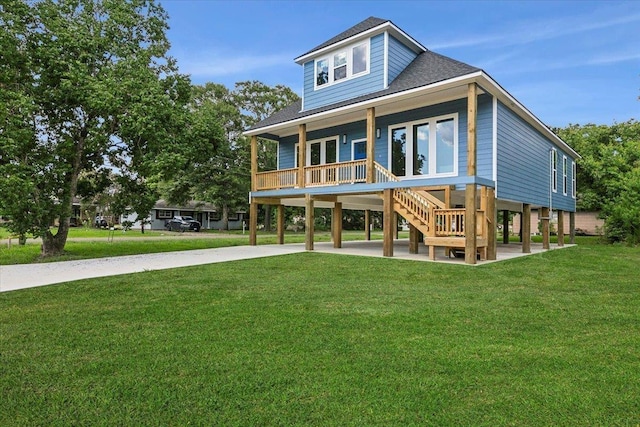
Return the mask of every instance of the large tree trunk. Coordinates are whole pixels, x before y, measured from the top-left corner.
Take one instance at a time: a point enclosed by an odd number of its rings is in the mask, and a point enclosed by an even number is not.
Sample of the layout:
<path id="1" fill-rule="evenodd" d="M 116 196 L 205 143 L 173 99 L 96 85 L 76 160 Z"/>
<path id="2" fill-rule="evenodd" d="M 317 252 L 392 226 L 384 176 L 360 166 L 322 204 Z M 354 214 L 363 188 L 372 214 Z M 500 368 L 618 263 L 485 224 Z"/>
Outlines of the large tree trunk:
<path id="1" fill-rule="evenodd" d="M 227 204 L 223 204 L 222 216 L 221 221 L 222 219 L 222 229 L 226 231 L 230 230 L 229 229 L 229 217 L 228 212 L 229 214 L 229 209 Z"/>
<path id="2" fill-rule="evenodd" d="M 69 225 L 70 221 L 68 217 L 61 221 L 56 235 L 52 235 L 51 231 L 47 231 L 42 238 L 41 255 L 45 257 L 52 256 L 57 256 L 62 254 L 67 240 L 69 229 Z"/>
<path id="3" fill-rule="evenodd" d="M 71 173 L 69 174 L 68 191 L 62 199 L 61 203 L 64 208 L 60 213 L 58 220 L 59 220 L 58 232 L 54 236 L 49 229 L 42 237 L 41 255 L 45 257 L 61 255 L 66 244 L 70 226 L 70 218 L 73 211 L 73 197 L 77 194 L 78 179 L 81 169 L 85 140 L 89 132 L 84 128 L 80 128 L 74 155 L 72 162 L 73 166 Z"/>

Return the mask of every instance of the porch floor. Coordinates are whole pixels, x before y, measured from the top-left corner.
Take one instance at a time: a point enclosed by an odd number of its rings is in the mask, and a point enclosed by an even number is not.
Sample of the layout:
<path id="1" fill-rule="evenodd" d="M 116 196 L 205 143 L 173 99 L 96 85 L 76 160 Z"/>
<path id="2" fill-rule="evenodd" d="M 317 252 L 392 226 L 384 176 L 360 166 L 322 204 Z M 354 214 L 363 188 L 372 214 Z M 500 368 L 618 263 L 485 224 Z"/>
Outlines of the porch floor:
<path id="1" fill-rule="evenodd" d="M 342 243 L 342 248 L 333 248 L 333 242 L 314 242 L 314 251 L 323 253 L 342 254 L 375 257 L 383 257 L 383 242 L 380 240 L 372 240 L 370 241 L 346 241 Z M 416 261 L 437 262 L 466 265 L 463 258 L 450 258 L 445 255 L 444 248 L 440 247 L 436 249 L 436 261 L 431 261 L 428 257 L 428 248 L 421 243 L 418 254 L 409 254 L 409 239 L 398 239 L 394 241 L 394 254 L 393 258 Z M 476 265 L 481 265 L 539 253 L 545 252 L 541 243 L 535 243 L 531 242 L 531 253 L 526 254 L 522 252 L 522 247 L 521 243 L 497 244 L 497 259 L 490 261 L 482 261 L 478 260 Z M 555 244 L 550 244 L 550 250 L 562 249 L 575 246 L 576 245 L 566 244 L 562 247 Z"/>

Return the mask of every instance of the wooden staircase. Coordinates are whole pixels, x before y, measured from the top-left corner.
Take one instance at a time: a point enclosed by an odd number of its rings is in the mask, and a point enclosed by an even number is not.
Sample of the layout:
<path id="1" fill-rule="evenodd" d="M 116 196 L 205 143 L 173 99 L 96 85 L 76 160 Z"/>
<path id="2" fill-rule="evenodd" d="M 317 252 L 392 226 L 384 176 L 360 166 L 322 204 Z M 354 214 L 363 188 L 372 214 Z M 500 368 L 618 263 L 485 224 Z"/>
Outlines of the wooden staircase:
<path id="1" fill-rule="evenodd" d="M 393 210 L 423 234 L 425 245 L 430 246 L 430 257 L 435 259 L 435 247 L 440 246 L 446 248 L 446 254 L 450 253 L 452 249 L 465 249 L 465 209 L 451 209 L 442 201 L 425 189 L 400 188 L 393 191 Z M 480 210 L 476 212 L 477 231 L 477 245 L 481 258 L 486 257 L 487 238 L 485 232 L 485 221 L 484 212 Z M 375 162 L 376 174 L 376 182 L 400 182 L 399 178 Z M 445 187 L 436 187 L 434 189 L 441 190 Z"/>

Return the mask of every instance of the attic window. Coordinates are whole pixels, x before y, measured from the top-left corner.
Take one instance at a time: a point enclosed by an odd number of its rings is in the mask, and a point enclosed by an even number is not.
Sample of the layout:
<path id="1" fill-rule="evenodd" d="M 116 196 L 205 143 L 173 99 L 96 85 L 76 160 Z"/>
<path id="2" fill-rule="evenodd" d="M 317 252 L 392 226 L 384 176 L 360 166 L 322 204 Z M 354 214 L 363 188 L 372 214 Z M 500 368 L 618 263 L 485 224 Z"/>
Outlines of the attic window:
<path id="1" fill-rule="evenodd" d="M 345 48 L 332 52 L 329 56 L 315 60 L 315 89 L 324 86 L 328 86 L 340 81 L 349 79 L 369 72 L 369 40 Z"/>

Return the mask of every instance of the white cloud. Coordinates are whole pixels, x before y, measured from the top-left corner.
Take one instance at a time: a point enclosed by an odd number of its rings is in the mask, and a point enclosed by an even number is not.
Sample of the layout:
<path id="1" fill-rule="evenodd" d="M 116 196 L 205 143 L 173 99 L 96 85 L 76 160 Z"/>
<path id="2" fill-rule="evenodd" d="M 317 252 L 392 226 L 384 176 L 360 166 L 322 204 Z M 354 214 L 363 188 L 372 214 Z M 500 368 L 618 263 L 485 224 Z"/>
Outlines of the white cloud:
<path id="1" fill-rule="evenodd" d="M 497 48 L 529 43 L 557 38 L 563 36 L 609 28 L 640 21 L 640 14 L 636 13 L 606 18 L 602 18 L 600 10 L 595 13 L 568 18 L 547 20 L 535 20 L 513 22 L 509 25 L 502 27 L 496 34 L 486 34 L 472 37 L 466 36 L 457 39 L 451 38 L 430 43 L 429 47 L 434 50 L 479 46 Z"/>
<path id="2" fill-rule="evenodd" d="M 219 52 L 211 52 L 209 53 L 202 53 L 199 60 L 184 60 L 180 61 L 180 67 L 182 72 L 196 76 L 200 76 L 217 77 L 249 73 L 276 67 L 281 67 L 285 64 L 293 63 L 294 55 L 288 54 L 280 54 L 252 55 L 244 54 L 237 56 L 222 54 Z"/>

